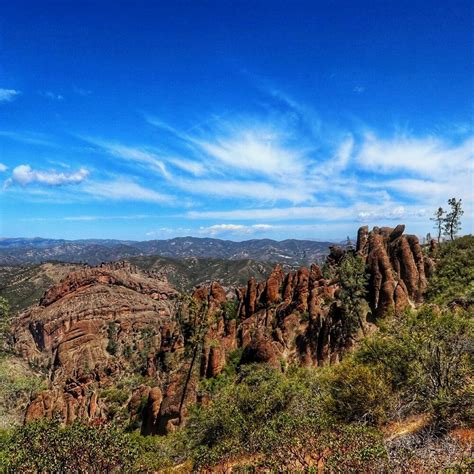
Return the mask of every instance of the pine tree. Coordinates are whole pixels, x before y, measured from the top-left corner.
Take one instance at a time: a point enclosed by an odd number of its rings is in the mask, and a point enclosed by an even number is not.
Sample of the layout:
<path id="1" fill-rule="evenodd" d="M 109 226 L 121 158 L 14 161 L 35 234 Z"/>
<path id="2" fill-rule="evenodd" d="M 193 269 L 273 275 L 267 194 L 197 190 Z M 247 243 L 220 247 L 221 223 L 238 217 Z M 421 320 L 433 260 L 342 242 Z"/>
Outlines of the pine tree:
<path id="1" fill-rule="evenodd" d="M 451 240 L 454 240 L 456 235 L 461 228 L 461 223 L 460 219 L 464 212 L 462 208 L 462 199 L 456 200 L 456 198 L 452 198 L 447 201 L 451 209 L 444 219 L 444 234 L 450 237 Z"/>
<path id="2" fill-rule="evenodd" d="M 438 242 L 442 241 L 441 240 L 441 237 L 445 223 L 445 217 L 444 219 L 445 212 L 442 207 L 439 207 L 432 218 L 430 220 L 434 221 L 435 223 L 434 227 L 437 231 L 438 235 Z"/>
<path id="3" fill-rule="evenodd" d="M 347 252 L 337 269 L 338 282 L 340 286 L 339 299 L 346 315 L 346 323 L 350 332 L 353 333 L 358 325 L 364 332 L 364 326 L 360 315 L 361 305 L 365 299 L 367 292 L 368 275 L 366 272 L 365 262 L 358 256 L 351 252 Z"/>

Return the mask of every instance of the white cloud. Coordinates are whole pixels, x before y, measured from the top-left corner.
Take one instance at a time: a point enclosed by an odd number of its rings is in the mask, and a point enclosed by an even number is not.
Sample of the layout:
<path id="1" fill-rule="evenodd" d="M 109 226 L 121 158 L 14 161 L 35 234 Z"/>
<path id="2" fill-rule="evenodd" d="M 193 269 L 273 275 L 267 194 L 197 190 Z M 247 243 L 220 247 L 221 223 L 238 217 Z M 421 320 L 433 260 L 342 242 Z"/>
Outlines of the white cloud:
<path id="1" fill-rule="evenodd" d="M 398 206 L 391 209 L 390 208 L 386 209 L 381 208 L 381 209 L 372 210 L 368 211 L 362 211 L 358 212 L 357 216 L 358 220 L 363 221 L 378 219 L 400 219 L 406 216 L 406 211 L 404 206 Z"/>
<path id="2" fill-rule="evenodd" d="M 5 164 L 1 163 L 0 164 L 0 172 L 4 172 L 8 170 L 8 168 Z"/>
<path id="3" fill-rule="evenodd" d="M 82 215 L 78 216 L 74 216 L 54 217 L 53 218 L 47 217 L 22 218 L 21 221 L 27 222 L 44 221 L 57 221 L 80 222 L 107 221 L 120 220 L 137 220 L 150 219 L 156 217 L 152 215 L 124 215 L 114 216 L 92 215 Z"/>
<path id="4" fill-rule="evenodd" d="M 262 129 L 253 130 L 238 130 L 229 136 L 206 141 L 198 141 L 199 145 L 205 153 L 222 164 L 239 172 L 253 173 L 279 179 L 299 178 L 303 176 L 307 163 L 302 152 L 284 145 L 281 135 L 275 131 Z"/>
<path id="5" fill-rule="evenodd" d="M 33 170 L 30 165 L 19 165 L 13 169 L 11 178 L 5 183 L 7 186 L 14 183 L 24 186 L 35 183 L 51 186 L 56 186 L 68 184 L 78 184 L 85 180 L 89 176 L 89 171 L 84 168 L 80 168 L 78 171 L 70 173 L 58 172 L 51 170 L 47 171 Z"/>
<path id="6" fill-rule="evenodd" d="M 224 178 L 211 180 L 186 180 L 175 178 L 173 184 L 189 193 L 210 196 L 217 196 L 223 198 L 236 200 L 243 199 L 250 199 L 260 202 L 290 201 L 288 202 L 299 203 L 312 200 L 312 193 L 303 186 L 286 186 L 283 184 L 274 184 L 256 181 L 226 181 Z"/>
<path id="7" fill-rule="evenodd" d="M 6 130 L 0 130 L 0 137 L 3 137 L 20 142 L 29 144 L 47 146 L 55 147 L 57 145 L 51 141 L 50 137 L 44 134 L 31 132 L 21 132 Z"/>
<path id="8" fill-rule="evenodd" d="M 230 224 L 224 223 L 222 224 L 216 224 L 209 226 L 202 226 L 198 229 L 198 233 L 202 235 L 208 235 L 212 236 L 223 235 L 246 235 L 263 232 L 267 231 L 273 228 L 273 226 L 266 224 L 242 225 L 244 224 Z"/>
<path id="9" fill-rule="evenodd" d="M 145 233 L 146 237 L 161 238 L 167 238 L 179 236 L 188 236 L 193 233 L 192 229 L 188 228 L 178 227 L 174 228 L 170 227 L 162 227 L 156 230 L 152 230 Z"/>
<path id="10" fill-rule="evenodd" d="M 267 224 L 255 224 L 251 227 L 257 230 L 269 230 L 273 228 L 274 226 Z"/>
<path id="11" fill-rule="evenodd" d="M 446 177 L 449 173 L 472 172 L 473 168 L 474 146 L 474 138 L 470 138 L 458 145 L 451 145 L 439 138 L 430 137 L 424 138 L 418 138 L 403 136 L 386 140 L 377 138 L 374 133 L 367 134 L 356 159 L 359 164 L 367 169 L 383 173 L 406 171 L 427 177 Z"/>
<path id="12" fill-rule="evenodd" d="M 280 220 L 322 219 L 335 220 L 349 218 L 353 215 L 353 210 L 332 206 L 310 206 L 308 207 L 265 208 L 261 209 L 237 209 L 229 211 L 188 211 L 186 215 L 188 218 L 198 219 L 255 220 L 259 219 Z"/>
<path id="13" fill-rule="evenodd" d="M 0 103 L 3 102 L 10 102 L 14 100 L 17 96 L 21 94 L 21 92 L 17 90 L 0 88 Z"/>
<path id="14" fill-rule="evenodd" d="M 112 181 L 100 181 L 90 182 L 82 188 L 86 193 L 97 198 L 120 201 L 139 201 L 159 203 L 171 202 L 173 197 L 142 186 L 135 182 L 125 178 L 120 178 Z"/>
<path id="15" fill-rule="evenodd" d="M 336 205 L 303 207 L 252 209 L 241 209 L 229 211 L 189 211 L 185 216 L 194 219 L 254 220 L 264 219 L 275 221 L 291 221 L 336 222 L 368 222 L 403 219 L 417 218 L 426 216 L 426 210 L 419 206 L 405 206 L 394 203 L 381 205 L 370 205 L 362 202 L 351 205 L 341 206 Z M 254 224 L 253 229 L 263 230 L 276 229 L 282 225 Z"/>
<path id="16" fill-rule="evenodd" d="M 179 158 L 170 158 L 166 161 L 168 161 L 175 166 L 184 171 L 193 175 L 198 176 L 202 176 L 206 172 L 206 168 L 204 164 L 197 161 Z"/>
<path id="17" fill-rule="evenodd" d="M 139 163 L 146 166 L 156 172 L 156 171 L 165 176 L 169 176 L 164 163 L 156 154 L 146 149 L 127 146 L 119 143 L 113 142 L 90 138 L 83 138 L 87 141 L 101 148 L 111 155 L 125 160 Z"/>

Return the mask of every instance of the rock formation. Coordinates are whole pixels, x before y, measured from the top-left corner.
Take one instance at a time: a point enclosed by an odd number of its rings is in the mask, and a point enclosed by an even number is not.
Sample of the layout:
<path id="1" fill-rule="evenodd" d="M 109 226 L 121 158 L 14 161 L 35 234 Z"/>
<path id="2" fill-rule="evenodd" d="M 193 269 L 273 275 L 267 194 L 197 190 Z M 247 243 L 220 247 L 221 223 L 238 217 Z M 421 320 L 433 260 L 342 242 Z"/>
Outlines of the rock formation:
<path id="1" fill-rule="evenodd" d="M 15 347 L 26 360 L 49 371 L 49 387 L 30 402 L 25 420 L 58 415 L 68 424 L 78 418 L 94 420 L 110 417 L 110 408 L 103 392 L 125 377 L 139 374 L 145 379 L 132 386 L 126 404 L 131 420 L 140 420 L 142 434 L 162 434 L 176 429 L 185 419 L 190 406 L 199 401 L 197 388 L 200 380 L 218 376 L 231 358 L 240 357 L 240 364 L 262 362 L 283 369 L 289 364 L 320 366 L 335 363 L 356 344 L 359 334 L 349 327 L 347 317 L 338 298 L 337 278 L 325 278 L 317 264 L 285 274 L 278 264 L 264 283 L 251 278 L 245 288 L 237 288 L 231 298 L 218 282 L 196 288 L 191 296 L 180 295 L 163 277 L 141 271 L 127 263 L 115 263 L 73 272 L 45 293 L 38 306 L 30 308 L 17 318 L 14 325 Z M 356 250 L 332 247 L 327 263 L 334 270 L 349 251 L 364 259 L 369 276 L 367 308 L 361 318 L 361 331 L 371 327 L 365 316 L 372 314 L 372 321 L 391 309 L 396 312 L 421 302 L 426 286 L 426 274 L 433 266 L 429 258 L 425 257 L 416 236 L 404 235 L 404 225 L 393 228 L 359 228 Z"/>
<path id="2" fill-rule="evenodd" d="M 166 354 L 181 354 L 184 350 L 184 341 L 176 316 L 177 292 L 163 279 L 141 272 L 128 263 L 102 265 L 96 268 L 88 268 L 69 274 L 66 278 L 46 292 L 39 305 L 31 308 L 19 316 L 14 324 L 16 348 L 30 363 L 50 371 L 51 389 L 42 393 L 30 404 L 26 417 L 29 420 L 43 416 L 52 416 L 57 412 L 69 423 L 77 417 L 102 417 L 105 411 L 97 405 L 97 396 L 93 392 L 125 374 L 140 370 L 148 375 L 156 375 L 156 361 L 165 358 Z"/>
<path id="3" fill-rule="evenodd" d="M 398 225 L 394 229 L 386 227 L 379 228 L 375 227 L 370 233 L 367 226 L 359 228 L 356 251 L 366 260 L 370 276 L 369 287 L 369 303 L 374 316 L 378 317 L 391 308 L 395 310 L 400 311 L 411 305 L 421 302 L 423 294 L 426 289 L 427 281 L 425 269 L 432 269 L 432 263 L 430 259 L 424 256 L 421 246 L 417 237 L 413 235 L 403 235 L 405 225 Z"/>

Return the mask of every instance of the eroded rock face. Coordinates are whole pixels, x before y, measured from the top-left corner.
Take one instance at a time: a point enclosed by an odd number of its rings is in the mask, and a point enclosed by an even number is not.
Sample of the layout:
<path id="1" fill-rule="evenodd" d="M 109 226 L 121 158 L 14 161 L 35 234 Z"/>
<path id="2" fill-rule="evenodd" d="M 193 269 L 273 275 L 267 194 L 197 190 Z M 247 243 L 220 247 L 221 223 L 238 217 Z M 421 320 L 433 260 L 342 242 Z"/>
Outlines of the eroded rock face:
<path id="1" fill-rule="evenodd" d="M 127 263 L 105 265 L 72 273 L 46 293 L 37 307 L 30 308 L 17 318 L 14 325 L 16 348 L 27 360 L 50 371 L 51 388 L 34 399 L 27 410 L 26 419 L 31 420 L 42 416 L 51 417 L 57 412 L 68 424 L 77 417 L 93 419 L 103 417 L 106 409 L 99 409 L 101 401 L 97 399 L 97 390 L 114 382 L 122 376 L 139 371 L 161 382 L 161 369 L 156 365 L 170 353 L 179 365 L 184 351 L 184 338 L 176 316 L 178 292 L 171 287 L 165 279 L 143 272 Z"/>
<path id="2" fill-rule="evenodd" d="M 53 367 L 55 377 L 79 376 L 93 369 L 114 369 L 113 365 L 118 361 L 126 366 L 128 347 L 132 359 L 137 350 L 144 349 L 143 333 L 147 333 L 150 350 L 177 350 L 183 343 L 175 318 L 175 298 L 179 295 L 165 280 L 153 278 L 128 265 L 113 264 L 95 268 L 90 268 L 72 273 L 46 293 L 39 304 L 20 315 L 15 324 L 16 347 L 27 359 L 45 367 Z"/>
<path id="3" fill-rule="evenodd" d="M 323 278 L 320 268 L 313 264 L 310 269 L 303 268 L 285 275 L 278 265 L 267 280 L 261 293 L 255 290 L 256 286 L 251 280 L 246 290 L 238 292 L 238 297 L 241 302 L 240 308 L 237 346 L 243 348 L 241 363 L 264 362 L 276 367 L 284 367 L 289 361 L 309 365 L 321 365 L 338 360 L 340 351 L 345 350 L 350 344 L 336 322 L 339 317 L 334 298 L 334 294 L 337 288 L 333 283 Z"/>
<path id="4" fill-rule="evenodd" d="M 369 289 L 369 302 L 373 314 L 377 317 L 392 308 L 396 311 L 401 311 L 408 306 L 420 303 L 427 286 L 427 281 L 425 269 L 432 270 L 432 260 L 424 256 L 421 246 L 417 237 L 413 235 L 404 235 L 405 225 L 398 225 L 394 229 L 386 227 L 379 228 L 375 227 L 370 233 L 367 226 L 359 228 L 357 246 L 356 251 L 366 260 L 370 276 Z"/>

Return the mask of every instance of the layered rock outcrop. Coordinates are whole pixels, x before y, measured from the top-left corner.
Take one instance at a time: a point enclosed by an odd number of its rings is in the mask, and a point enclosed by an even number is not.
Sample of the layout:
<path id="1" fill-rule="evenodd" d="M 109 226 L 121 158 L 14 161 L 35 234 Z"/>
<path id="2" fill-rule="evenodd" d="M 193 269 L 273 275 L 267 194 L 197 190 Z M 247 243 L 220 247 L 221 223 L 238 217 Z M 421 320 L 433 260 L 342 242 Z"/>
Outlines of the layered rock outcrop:
<path id="1" fill-rule="evenodd" d="M 48 370 L 51 388 L 41 394 L 31 403 L 26 416 L 28 420 L 58 413 L 69 423 L 77 417 L 99 418 L 105 414 L 99 407 L 95 391 L 124 375 L 138 370 L 149 376 L 157 376 L 156 362 L 172 353 L 177 357 L 184 352 L 184 340 L 176 315 L 178 292 L 171 287 L 166 280 L 140 271 L 127 263 L 118 263 L 83 269 L 70 275 L 46 292 L 39 305 L 26 311 L 16 319 L 14 326 L 16 348 L 30 363 Z"/>

